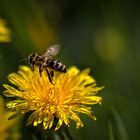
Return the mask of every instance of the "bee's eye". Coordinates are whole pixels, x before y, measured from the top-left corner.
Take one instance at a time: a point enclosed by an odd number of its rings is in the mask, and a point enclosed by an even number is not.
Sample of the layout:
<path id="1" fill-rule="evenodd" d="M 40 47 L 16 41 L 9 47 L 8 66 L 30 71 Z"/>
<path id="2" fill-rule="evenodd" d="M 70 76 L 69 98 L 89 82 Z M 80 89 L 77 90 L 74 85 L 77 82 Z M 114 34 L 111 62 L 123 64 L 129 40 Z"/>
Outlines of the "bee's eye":
<path id="1" fill-rule="evenodd" d="M 30 62 L 32 61 L 35 56 L 35 54 L 33 53 L 31 54 L 30 54 L 28 58 Z"/>
<path id="2" fill-rule="evenodd" d="M 35 53 L 34 52 L 31 56 L 31 60 L 32 59 L 35 57 Z"/>

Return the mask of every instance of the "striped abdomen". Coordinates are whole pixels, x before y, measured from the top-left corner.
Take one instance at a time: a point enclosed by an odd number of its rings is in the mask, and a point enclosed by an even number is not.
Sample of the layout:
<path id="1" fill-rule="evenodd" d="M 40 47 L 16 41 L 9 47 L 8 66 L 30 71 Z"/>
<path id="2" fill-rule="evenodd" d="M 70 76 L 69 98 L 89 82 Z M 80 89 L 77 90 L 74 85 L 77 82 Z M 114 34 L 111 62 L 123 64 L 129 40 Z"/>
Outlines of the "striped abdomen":
<path id="1" fill-rule="evenodd" d="M 47 66 L 52 69 L 54 69 L 61 72 L 66 72 L 66 70 L 67 70 L 65 65 L 61 62 L 58 60 L 52 59 L 48 59 L 47 62 Z"/>

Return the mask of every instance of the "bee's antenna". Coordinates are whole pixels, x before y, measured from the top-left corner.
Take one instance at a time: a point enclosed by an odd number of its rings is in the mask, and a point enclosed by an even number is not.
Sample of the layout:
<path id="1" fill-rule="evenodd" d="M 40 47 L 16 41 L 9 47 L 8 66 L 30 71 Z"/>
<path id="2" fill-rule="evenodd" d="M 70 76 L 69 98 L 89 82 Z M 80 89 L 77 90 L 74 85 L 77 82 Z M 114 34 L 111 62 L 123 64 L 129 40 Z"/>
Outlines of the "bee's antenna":
<path id="1" fill-rule="evenodd" d="M 18 60 L 18 62 L 24 61 L 28 61 L 28 59 L 27 58 L 23 58 L 23 59 Z"/>

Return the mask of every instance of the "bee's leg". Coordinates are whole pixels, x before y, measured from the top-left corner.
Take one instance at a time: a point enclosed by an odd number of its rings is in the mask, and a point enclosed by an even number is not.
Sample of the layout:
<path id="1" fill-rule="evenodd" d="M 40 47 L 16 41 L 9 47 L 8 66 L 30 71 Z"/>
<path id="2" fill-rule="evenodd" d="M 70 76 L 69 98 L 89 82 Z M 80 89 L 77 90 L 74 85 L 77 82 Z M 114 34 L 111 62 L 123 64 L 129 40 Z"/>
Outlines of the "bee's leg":
<path id="1" fill-rule="evenodd" d="M 41 78 L 42 76 L 43 68 L 41 64 L 39 67 L 39 72 Z"/>
<path id="2" fill-rule="evenodd" d="M 47 73 L 50 83 L 54 85 L 54 83 L 52 81 L 51 76 L 47 68 L 46 69 Z"/>
<path id="3" fill-rule="evenodd" d="M 50 71 L 50 74 L 53 79 L 54 76 L 54 71 Z"/>

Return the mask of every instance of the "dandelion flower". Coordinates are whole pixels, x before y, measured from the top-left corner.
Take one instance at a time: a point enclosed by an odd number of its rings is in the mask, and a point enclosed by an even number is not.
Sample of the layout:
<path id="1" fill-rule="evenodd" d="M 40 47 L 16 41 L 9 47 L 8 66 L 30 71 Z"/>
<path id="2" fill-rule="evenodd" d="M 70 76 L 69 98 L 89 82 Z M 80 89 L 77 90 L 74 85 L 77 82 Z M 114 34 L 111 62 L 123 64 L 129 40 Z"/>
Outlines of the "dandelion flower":
<path id="1" fill-rule="evenodd" d="M 4 102 L 2 96 L 0 96 L 0 140 L 6 140 L 8 138 L 12 139 L 10 140 L 15 139 L 13 140 L 19 139 L 20 135 L 18 132 L 17 128 L 14 129 L 17 131 L 14 131 L 14 134 L 12 133 L 9 132 L 12 131 L 13 127 L 14 126 L 16 125 L 17 127 L 18 121 L 17 119 L 16 119 L 9 122 L 7 119 L 10 114 L 11 116 L 11 112 L 7 111 L 4 107 Z"/>
<path id="2" fill-rule="evenodd" d="M 11 36 L 10 31 L 6 26 L 6 21 L 4 19 L 0 19 L 0 42 L 10 42 L 11 40 Z"/>
<path id="3" fill-rule="evenodd" d="M 50 83 L 47 76 L 46 71 L 43 70 L 42 77 L 40 77 L 37 66 L 33 72 L 29 67 L 25 66 L 20 66 L 18 73 L 13 73 L 9 74 L 8 78 L 10 82 L 14 85 L 14 87 L 6 84 L 3 85 L 6 89 L 4 92 L 5 96 L 12 97 L 18 97 L 18 99 L 11 101 L 7 103 L 7 107 L 11 110 L 16 112 L 11 118 L 20 114 L 24 114 L 30 111 L 32 112 L 27 121 L 27 125 L 32 124 L 35 126 L 42 124 L 44 129 L 49 129 L 53 127 L 56 131 L 61 127 L 63 123 L 67 126 L 70 126 L 70 121 L 73 120 L 76 122 L 76 128 L 82 127 L 83 123 L 78 115 L 81 113 L 85 114 L 91 118 L 96 119 L 93 113 L 91 105 L 101 103 L 102 98 L 96 95 L 98 91 L 104 87 L 97 87 L 96 82 L 89 74 L 89 68 L 82 71 L 75 67 L 71 67 L 66 73 L 55 73 L 54 78 L 54 85 Z M 54 124 L 56 124 L 55 126 L 54 128 Z M 56 120 L 57 118 L 57 124 Z"/>

